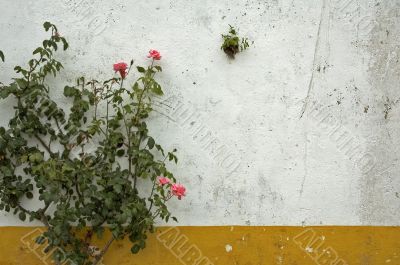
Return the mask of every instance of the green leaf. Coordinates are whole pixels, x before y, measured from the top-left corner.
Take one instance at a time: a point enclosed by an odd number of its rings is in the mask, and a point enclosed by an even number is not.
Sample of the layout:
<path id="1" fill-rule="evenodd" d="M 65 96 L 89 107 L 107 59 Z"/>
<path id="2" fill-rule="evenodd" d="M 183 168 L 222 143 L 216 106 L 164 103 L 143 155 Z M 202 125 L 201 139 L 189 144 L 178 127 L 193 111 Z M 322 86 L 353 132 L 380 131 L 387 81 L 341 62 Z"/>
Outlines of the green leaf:
<path id="1" fill-rule="evenodd" d="M 2 87 L 4 88 L 0 89 L 0 98 L 4 99 L 8 97 L 11 93 L 11 91 L 10 87 Z"/>
<path id="2" fill-rule="evenodd" d="M 21 89 L 22 89 L 26 88 L 28 84 L 26 80 L 24 79 L 22 79 L 18 78 L 20 79 L 15 79 L 16 82 Z"/>
<path id="3" fill-rule="evenodd" d="M 141 67 L 142 66 L 137 66 L 137 70 L 141 73 L 144 73 L 145 72 L 145 68 Z"/>
<path id="4" fill-rule="evenodd" d="M 61 40 L 63 43 L 63 49 L 64 51 L 68 49 L 69 45 L 65 38 L 61 38 Z"/>
<path id="5" fill-rule="evenodd" d="M 122 186 L 120 184 L 116 184 L 115 186 L 114 184 L 114 189 L 117 193 L 121 193 L 122 191 Z"/>
<path id="6" fill-rule="evenodd" d="M 153 148 L 155 144 L 155 140 L 151 137 L 149 137 L 147 144 L 150 150 L 151 149 Z"/>
<path id="7" fill-rule="evenodd" d="M 65 86 L 64 91 L 64 96 L 69 97 L 75 96 L 77 93 L 78 92 L 76 88 L 67 86 Z"/>
<path id="8" fill-rule="evenodd" d="M 33 52 L 33 56 L 34 55 L 38 53 L 41 53 L 43 50 L 43 48 L 41 47 L 36 48 Z"/>
<path id="9" fill-rule="evenodd" d="M 62 166 L 61 172 L 64 173 L 70 173 L 74 171 L 74 167 L 71 165 L 66 163 L 65 162 Z"/>
<path id="10" fill-rule="evenodd" d="M 19 214 L 19 218 L 21 221 L 25 221 L 26 220 L 26 216 L 25 212 L 20 212 Z"/>
<path id="11" fill-rule="evenodd" d="M 39 162 L 43 161 L 43 156 L 40 152 L 36 152 L 36 153 L 30 155 L 29 157 L 29 161 L 35 163 L 35 162 Z"/>
<path id="12" fill-rule="evenodd" d="M 135 82 L 133 86 L 132 87 L 133 91 L 137 93 L 139 93 L 140 90 L 138 82 Z"/>
<path id="13" fill-rule="evenodd" d="M 163 92 L 160 85 L 156 83 L 151 87 L 151 91 L 155 94 L 159 96 L 162 96 L 163 94 Z"/>
<path id="14" fill-rule="evenodd" d="M 137 254 L 140 250 L 140 246 L 137 244 L 136 244 L 131 248 L 131 252 L 134 254 Z"/>
<path id="15" fill-rule="evenodd" d="M 58 47 L 56 43 L 57 42 L 55 42 L 51 40 L 49 41 L 48 42 L 49 46 L 52 46 L 54 50 L 57 50 L 57 46 Z"/>
<path id="16" fill-rule="evenodd" d="M 131 106 L 127 104 L 128 105 L 126 105 L 123 107 L 126 113 L 132 113 L 132 111 Z"/>
<path id="17" fill-rule="evenodd" d="M 155 147 L 156 145 L 157 150 L 161 152 L 163 156 L 165 156 L 164 151 L 162 147 L 160 145 L 156 144 Z"/>
<path id="18" fill-rule="evenodd" d="M 43 25 L 44 28 L 47 32 L 49 30 L 52 25 L 50 22 L 45 22 Z"/>

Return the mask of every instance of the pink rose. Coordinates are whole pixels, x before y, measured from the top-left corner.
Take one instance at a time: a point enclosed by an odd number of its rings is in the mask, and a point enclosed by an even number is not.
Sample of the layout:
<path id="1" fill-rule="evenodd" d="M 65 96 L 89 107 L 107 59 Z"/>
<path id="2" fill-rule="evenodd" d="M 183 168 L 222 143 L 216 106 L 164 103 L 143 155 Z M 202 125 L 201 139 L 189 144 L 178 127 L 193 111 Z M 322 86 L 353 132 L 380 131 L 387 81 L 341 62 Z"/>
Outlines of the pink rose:
<path id="1" fill-rule="evenodd" d="M 149 52 L 149 55 L 146 56 L 149 58 L 153 58 L 155 60 L 159 60 L 161 59 L 161 55 L 160 54 L 157 50 L 152 50 L 152 48 Z"/>
<path id="2" fill-rule="evenodd" d="M 113 65 L 113 67 L 115 72 L 119 72 L 121 76 L 122 80 L 123 79 L 126 77 L 127 73 L 126 71 L 128 67 L 126 63 L 122 62 L 118 63 L 117 63 Z"/>
<path id="3" fill-rule="evenodd" d="M 161 177 L 160 179 L 159 177 L 159 184 L 161 185 L 165 185 L 169 183 L 170 183 L 170 179 L 169 179 L 165 177 Z"/>
<path id="4" fill-rule="evenodd" d="M 171 188 L 172 192 L 173 195 L 178 197 L 179 200 L 181 200 L 181 197 L 184 196 L 185 196 L 186 189 L 183 185 L 179 184 L 173 184 Z"/>

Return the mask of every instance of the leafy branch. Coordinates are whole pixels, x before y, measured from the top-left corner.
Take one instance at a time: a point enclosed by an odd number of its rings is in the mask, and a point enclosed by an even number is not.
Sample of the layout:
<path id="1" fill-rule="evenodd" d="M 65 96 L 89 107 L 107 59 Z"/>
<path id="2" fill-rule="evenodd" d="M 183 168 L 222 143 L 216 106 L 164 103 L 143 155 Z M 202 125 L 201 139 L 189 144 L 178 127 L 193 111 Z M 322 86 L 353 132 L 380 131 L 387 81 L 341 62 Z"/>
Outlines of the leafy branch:
<path id="1" fill-rule="evenodd" d="M 240 38 L 237 31 L 233 26 L 229 25 L 230 28 L 228 34 L 222 34 L 223 42 L 221 46 L 221 48 L 230 58 L 234 59 L 237 53 L 245 50 L 249 47 L 249 43 L 247 38 Z"/>

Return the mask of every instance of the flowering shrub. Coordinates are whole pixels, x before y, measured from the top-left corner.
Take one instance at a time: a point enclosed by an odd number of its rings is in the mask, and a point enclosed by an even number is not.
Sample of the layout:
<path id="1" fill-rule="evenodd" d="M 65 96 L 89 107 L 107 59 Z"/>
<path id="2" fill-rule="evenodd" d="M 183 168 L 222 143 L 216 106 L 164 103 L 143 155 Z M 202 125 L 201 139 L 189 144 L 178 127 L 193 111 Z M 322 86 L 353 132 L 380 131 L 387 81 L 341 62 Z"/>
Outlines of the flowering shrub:
<path id="1" fill-rule="evenodd" d="M 222 33 L 223 43 L 221 46 L 221 48 L 230 58 L 234 59 L 236 54 L 240 51 L 246 50 L 249 46 L 248 40 L 249 39 L 245 38 L 240 39 L 236 30 L 233 26 L 229 25 L 230 29 L 228 34 L 224 35 Z"/>
<path id="2" fill-rule="evenodd" d="M 0 209 L 18 215 L 21 220 L 40 220 L 48 229 L 37 239 L 37 243 L 48 243 L 47 252 L 52 251 L 55 264 L 63 264 L 67 259 L 72 264 L 97 264 L 114 241 L 128 237 L 132 244 L 132 254 L 146 247 L 147 232 L 153 232 L 155 219 L 160 218 L 168 222 L 170 218 L 176 220 L 168 210 L 166 202 L 175 196 L 180 200 L 185 194 L 185 189 L 181 184 L 177 184 L 174 176 L 166 167 L 166 160 L 177 163 L 176 150 L 167 153 L 150 135 L 145 121 L 152 110 L 151 98 L 154 94 L 160 96 L 164 93 L 154 76 L 163 70 L 155 61 L 161 59 L 160 52 L 153 50 L 149 51 L 150 65 L 145 67 L 129 65 L 123 62 L 114 64 L 113 69 L 118 75 L 103 82 L 79 78 L 74 86 L 65 86 L 63 95 L 71 101 L 70 111 L 65 111 L 50 96 L 51 87 L 45 82 L 48 75 L 57 75 L 63 66 L 54 56 L 59 46 L 68 49 L 68 42 L 59 34 L 55 25 L 46 22 L 43 27 L 52 34 L 33 52 L 34 58 L 29 61 L 27 67 L 16 66 L 15 71 L 19 74 L 10 85 L 0 85 L 0 98 L 15 100 L 15 114 L 10 120 L 7 128 L 0 127 Z M 113 233 L 104 246 L 94 253 L 93 239 L 103 235 L 105 225 Z M 25 206 L 28 199 L 36 199 L 43 205 L 37 209 L 29 209 Z M 132 69 L 137 69 L 139 76 L 131 87 L 124 84 L 128 77 L 133 76 Z M 138 179 L 150 182 L 150 192 L 144 196 Z"/>

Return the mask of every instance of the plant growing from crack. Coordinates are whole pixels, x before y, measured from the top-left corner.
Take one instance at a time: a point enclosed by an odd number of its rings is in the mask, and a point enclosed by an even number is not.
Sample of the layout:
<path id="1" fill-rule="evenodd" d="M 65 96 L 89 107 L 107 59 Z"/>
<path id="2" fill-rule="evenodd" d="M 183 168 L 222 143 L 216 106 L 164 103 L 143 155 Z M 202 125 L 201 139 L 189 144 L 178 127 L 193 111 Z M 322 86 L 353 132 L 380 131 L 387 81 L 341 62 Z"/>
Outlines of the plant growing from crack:
<path id="1" fill-rule="evenodd" d="M 179 199 L 185 195 L 185 188 L 176 182 L 174 175 L 167 169 L 167 160 L 177 163 L 176 150 L 167 152 L 151 137 L 145 120 L 152 111 L 152 96 L 163 94 L 161 87 L 154 77 L 163 70 L 156 62 L 162 58 L 157 51 L 151 50 L 148 56 L 152 61 L 148 67 L 137 66 L 138 77 L 131 87 L 125 87 L 127 75 L 132 75 L 133 61 L 129 64 L 119 63 L 114 65 L 114 71 L 120 75 L 103 82 L 78 78 L 75 86 L 64 86 L 64 96 L 72 102 L 70 110 L 65 112 L 51 97 L 51 88 L 46 81 L 49 75 L 56 76 L 64 66 L 54 58 L 59 45 L 65 50 L 69 47 L 66 39 L 59 34 L 56 26 L 46 21 L 44 29 L 51 32 L 50 38 L 43 41 L 43 45 L 33 51 L 34 58 L 29 61 L 27 67 L 16 66 L 15 70 L 19 75 L 10 85 L 0 85 L 0 98 L 13 100 L 15 112 L 7 127 L 0 127 L 0 209 L 18 215 L 21 220 L 39 220 L 47 227 L 46 231 L 35 240 L 39 244 L 47 243 L 46 252 L 52 253 L 55 264 L 65 264 L 94 265 L 99 263 L 113 241 L 128 237 L 132 244 L 131 252 L 136 253 L 146 246 L 147 233 L 154 231 L 155 218 L 176 220 L 168 210 L 166 203 L 175 195 Z M 111 232 L 111 236 L 101 249 L 93 245 L 93 240 L 103 234 L 106 225 Z M 38 199 L 43 205 L 37 209 L 30 209 L 25 205 L 28 199 Z M 146 194 L 141 187 L 145 181 L 150 182 L 150 191 Z M 99 249 L 96 254 L 92 249 Z"/>
<path id="2" fill-rule="evenodd" d="M 229 25 L 230 28 L 228 34 L 222 34 L 223 42 L 222 46 L 221 44 L 221 49 L 229 56 L 227 57 L 234 59 L 236 54 L 239 52 L 246 50 L 249 46 L 248 38 L 241 38 L 238 36 L 238 32 L 233 26 Z"/>

